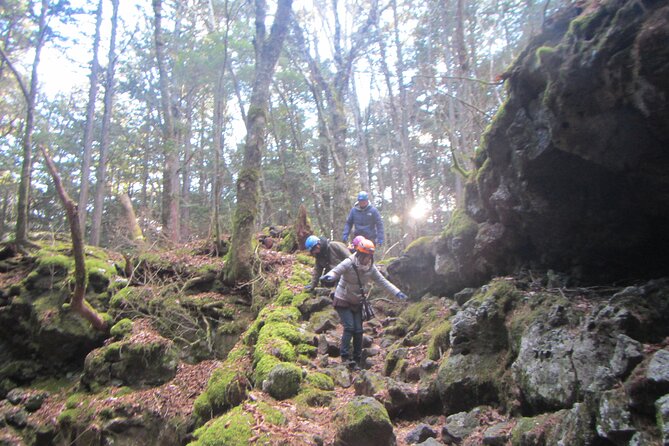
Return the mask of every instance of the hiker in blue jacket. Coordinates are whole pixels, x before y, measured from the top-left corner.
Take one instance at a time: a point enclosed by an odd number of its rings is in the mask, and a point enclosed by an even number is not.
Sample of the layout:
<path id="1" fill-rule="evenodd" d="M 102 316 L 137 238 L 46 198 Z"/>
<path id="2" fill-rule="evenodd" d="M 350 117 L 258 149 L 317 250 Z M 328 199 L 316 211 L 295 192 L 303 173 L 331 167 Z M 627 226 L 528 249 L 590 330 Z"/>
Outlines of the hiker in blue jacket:
<path id="1" fill-rule="evenodd" d="M 363 191 L 358 193 L 357 202 L 350 212 L 346 221 L 343 233 L 343 242 L 346 243 L 349 237 L 361 236 L 373 242 L 377 248 L 383 244 L 384 240 L 384 229 L 382 219 L 378 210 L 373 206 L 369 204 L 369 198 L 367 192 Z"/>

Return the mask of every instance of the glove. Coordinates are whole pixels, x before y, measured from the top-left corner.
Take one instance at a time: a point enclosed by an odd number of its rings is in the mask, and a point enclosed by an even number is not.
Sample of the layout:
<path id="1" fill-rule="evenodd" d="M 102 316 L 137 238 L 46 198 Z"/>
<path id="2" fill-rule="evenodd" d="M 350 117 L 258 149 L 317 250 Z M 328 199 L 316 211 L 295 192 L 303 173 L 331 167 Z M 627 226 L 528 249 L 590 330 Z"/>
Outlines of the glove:
<path id="1" fill-rule="evenodd" d="M 397 298 L 401 300 L 405 300 L 407 299 L 407 295 L 400 291 L 396 295 Z"/>
<path id="2" fill-rule="evenodd" d="M 326 274 L 320 277 L 320 280 L 324 282 L 334 282 L 335 278 L 334 276 Z"/>

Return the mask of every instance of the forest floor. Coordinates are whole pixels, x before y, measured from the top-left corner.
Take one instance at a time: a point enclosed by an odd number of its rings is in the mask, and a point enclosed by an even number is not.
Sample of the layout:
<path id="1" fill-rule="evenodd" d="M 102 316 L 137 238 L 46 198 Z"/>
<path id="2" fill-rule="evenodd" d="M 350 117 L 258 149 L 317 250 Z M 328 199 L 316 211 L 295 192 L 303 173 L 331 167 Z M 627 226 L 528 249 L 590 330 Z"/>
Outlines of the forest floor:
<path id="1" fill-rule="evenodd" d="M 222 361 L 210 359 L 194 364 L 180 363 L 175 378 L 161 386 L 142 389 L 131 389 L 127 387 L 109 387 L 101 393 L 83 396 L 78 408 L 97 419 L 113 421 L 111 414 L 123 413 L 130 417 L 150 413 L 163 420 L 189 420 L 195 399 L 205 390 L 210 376 Z M 334 413 L 356 396 L 353 381 L 362 371 L 350 371 L 350 385 L 335 385 L 332 403 L 324 407 L 308 407 L 292 399 L 277 401 L 259 389 L 251 390 L 243 408 L 255 416 L 255 424 L 251 427 L 257 437 L 268 434 L 273 445 L 333 445 L 336 432 Z M 71 406 L 71 395 L 82 393 L 79 382 L 79 375 L 75 373 L 67 377 L 36 382 L 22 389 L 25 395 L 37 394 L 46 390 L 49 394 L 40 409 L 28 415 L 28 425 L 57 427 L 63 423 L 62 413 Z M 365 323 L 365 334 L 372 339 L 371 349 L 381 353 L 367 358 L 367 370 L 383 377 L 384 362 L 387 351 L 379 343 L 384 337 L 384 324 L 378 322 L 387 317 L 381 307 L 377 312 L 377 323 Z M 407 445 L 406 436 L 420 424 L 428 424 L 439 435 L 440 427 L 445 424 L 445 415 L 435 414 L 413 419 L 396 418 L 392 420 L 398 446 Z M 280 278 L 288 277 L 296 256 L 268 250 L 262 250 L 263 270 Z M 287 421 L 279 426 L 265 422 L 263 416 L 251 405 L 251 401 L 262 401 L 281 411 Z M 315 357 L 305 368 L 312 372 L 323 371 L 330 367 L 342 367 L 339 357 Z M 416 367 L 427 358 L 427 345 L 408 346 L 407 367 Z M 172 265 L 179 263 L 197 268 L 208 261 L 205 255 L 180 255 L 176 257 L 166 254 Z M 15 429 L 5 425 L 0 425 L 0 445 L 18 445 L 25 444 Z M 0 283 L 3 287 L 20 281 L 29 270 L 0 272 Z M 481 417 L 490 419 L 490 426 L 505 419 L 492 408 Z M 392 308 L 391 313 L 398 314 L 407 303 L 393 300 L 384 308 Z M 326 333 L 327 337 L 338 342 L 343 328 L 339 325 Z M 151 336 L 155 331 L 148 320 L 136 320 L 144 325 L 143 336 Z M 6 399 L 0 401 L 0 414 L 13 411 L 11 404 Z M 481 437 L 475 432 L 462 445 L 481 444 Z M 93 423 L 87 428 L 93 431 L 102 429 L 100 425 Z M 87 432 L 79 432 L 79 438 L 85 438 Z M 480 435 L 487 426 L 483 425 L 480 429 Z"/>

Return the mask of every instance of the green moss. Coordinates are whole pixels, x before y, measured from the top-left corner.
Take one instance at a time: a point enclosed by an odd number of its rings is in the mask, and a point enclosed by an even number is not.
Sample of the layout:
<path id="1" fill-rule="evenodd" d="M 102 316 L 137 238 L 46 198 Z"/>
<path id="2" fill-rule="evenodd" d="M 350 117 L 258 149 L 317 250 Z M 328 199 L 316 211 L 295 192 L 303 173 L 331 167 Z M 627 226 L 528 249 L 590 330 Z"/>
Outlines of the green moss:
<path id="1" fill-rule="evenodd" d="M 85 263 L 86 269 L 90 278 L 93 274 L 99 276 L 107 281 L 111 281 L 111 277 L 116 274 L 116 269 L 113 264 L 111 264 L 105 260 L 98 259 L 94 258 L 86 258 Z"/>
<path id="2" fill-rule="evenodd" d="M 68 409 L 74 409 L 78 407 L 82 404 L 87 400 L 87 395 L 86 395 L 82 393 L 74 393 L 68 397 L 65 403 L 65 408 Z"/>
<path id="3" fill-rule="evenodd" d="M 43 272 L 52 272 L 56 271 L 65 272 L 65 273 L 74 267 L 74 262 L 72 258 L 68 256 L 60 254 L 55 254 L 55 256 L 52 252 L 39 257 L 38 263 L 38 271 Z"/>
<path id="4" fill-rule="evenodd" d="M 238 406 L 219 418 L 199 429 L 194 433 L 196 440 L 188 444 L 195 446 L 217 446 L 221 445 L 232 446 L 245 446 L 251 443 L 250 440 L 253 436 L 252 426 L 255 424 L 255 418 L 250 414 L 245 412 Z"/>
<path id="5" fill-rule="evenodd" d="M 481 288 L 477 294 L 472 299 L 472 301 L 481 303 L 490 299 L 494 300 L 501 308 L 508 312 L 509 307 L 522 295 L 515 286 L 514 283 L 506 279 L 500 278 L 492 281 L 487 288 Z"/>
<path id="6" fill-rule="evenodd" d="M 300 292 L 293 297 L 292 304 L 293 306 L 298 307 L 311 297 L 310 293 L 306 292 Z"/>
<path id="7" fill-rule="evenodd" d="M 110 333 L 113 337 L 120 340 L 128 335 L 132 332 L 132 328 L 133 324 L 131 320 L 127 318 L 122 319 L 111 328 Z"/>
<path id="8" fill-rule="evenodd" d="M 209 418 L 241 403 L 246 397 L 248 379 L 243 372 L 243 370 L 239 370 L 238 364 L 228 360 L 220 367 L 213 372 L 208 382 L 206 390 L 197 398 L 194 404 L 194 413 L 201 420 L 205 420 Z"/>
<path id="9" fill-rule="evenodd" d="M 535 50 L 535 56 L 537 60 L 541 63 L 547 58 L 554 54 L 556 52 L 556 48 L 552 47 L 545 46 L 541 46 Z"/>
<path id="10" fill-rule="evenodd" d="M 233 363 L 238 362 L 250 356 L 250 352 L 249 348 L 243 345 L 238 343 L 228 354 L 226 360 L 227 362 L 231 362 Z"/>
<path id="11" fill-rule="evenodd" d="M 481 166 L 477 171 L 475 177 L 476 183 L 480 183 L 484 177 L 491 169 L 492 164 L 489 158 L 485 158 L 482 165 Z"/>
<path id="12" fill-rule="evenodd" d="M 316 372 L 314 373 L 309 373 L 306 378 L 307 382 L 317 389 L 330 391 L 334 389 L 334 383 L 333 379 L 329 376 L 323 373 Z"/>
<path id="13" fill-rule="evenodd" d="M 127 386 L 123 386 L 119 388 L 115 394 L 115 396 L 119 397 L 123 396 L 128 395 L 134 392 L 134 391 L 131 387 Z"/>
<path id="14" fill-rule="evenodd" d="M 303 343 L 302 343 L 298 345 L 297 344 L 296 350 L 297 354 L 302 356 L 311 357 L 315 357 L 317 353 L 317 348 L 312 345 Z"/>
<path id="15" fill-rule="evenodd" d="M 368 435 L 365 431 L 365 427 L 371 425 L 377 426 L 386 425 L 392 430 L 392 426 L 389 415 L 381 403 L 370 397 L 366 397 L 358 396 L 339 410 L 336 414 L 335 417 L 340 425 L 347 426 L 352 436 L 357 436 L 362 444 L 375 444 L 374 439 L 364 438 Z"/>
<path id="16" fill-rule="evenodd" d="M 304 265 L 312 267 L 315 263 L 315 261 L 314 257 L 308 254 L 300 252 L 301 253 L 297 253 L 295 257 L 298 262 Z"/>
<path id="17" fill-rule="evenodd" d="M 257 406 L 258 410 L 262 416 L 264 421 L 270 424 L 279 426 L 287 424 L 287 419 L 283 413 L 279 410 L 262 401 L 258 401 Z"/>
<path id="18" fill-rule="evenodd" d="M 263 384 L 262 383 L 267 377 L 273 368 L 282 362 L 273 355 L 263 355 L 260 359 L 255 365 L 254 370 L 254 382 L 257 387 Z"/>
<path id="19" fill-rule="evenodd" d="M 78 409 L 66 409 L 59 414 L 57 420 L 59 425 L 71 425 L 75 423 L 81 416 L 81 411 Z"/>
<path id="20" fill-rule="evenodd" d="M 464 210 L 460 209 L 456 209 L 444 230 L 442 236 L 446 238 L 465 238 L 474 237 L 478 230 L 478 226 L 474 220 L 466 214 Z"/>
<path id="21" fill-rule="evenodd" d="M 297 359 L 297 354 L 294 346 L 287 340 L 280 338 L 267 338 L 261 342 L 257 342 L 253 356 L 254 360 L 254 364 L 257 364 L 261 359 L 267 355 L 273 356 L 279 359 L 279 360 L 292 362 Z"/>
<path id="22" fill-rule="evenodd" d="M 244 321 L 238 320 L 234 320 L 236 321 L 227 322 L 220 324 L 217 330 L 217 334 L 222 335 L 232 335 L 241 333 L 247 325 Z"/>
<path id="23" fill-rule="evenodd" d="M 541 415 L 537 417 L 523 417 L 517 420 L 516 424 L 511 432 L 511 444 L 514 446 L 519 446 L 524 444 L 523 439 L 524 434 L 528 433 L 539 427 L 543 425 L 546 419 L 546 415 Z"/>
<path id="24" fill-rule="evenodd" d="M 430 236 L 422 236 L 424 237 L 420 237 L 409 244 L 405 250 L 407 252 L 412 250 L 413 249 L 422 248 L 431 244 L 433 243 L 434 237 Z"/>
<path id="25" fill-rule="evenodd" d="M 294 294 L 290 289 L 283 287 L 282 287 L 275 301 L 276 304 L 279 305 L 285 306 L 292 305 Z"/>
<path id="26" fill-rule="evenodd" d="M 286 322 L 268 322 L 260 330 L 258 338 L 258 343 L 271 338 L 281 338 L 286 340 L 295 345 L 306 342 L 306 336 L 300 332 L 296 326 Z"/>
<path id="27" fill-rule="evenodd" d="M 249 412 L 245 411 L 240 405 L 220 417 L 212 421 L 194 432 L 195 441 L 188 444 L 192 446 L 246 446 L 250 444 L 271 445 L 271 438 L 266 434 L 257 435 L 253 430 L 253 426 L 260 424 L 282 425 L 286 424 L 286 418 L 280 411 L 263 402 L 249 404 Z M 256 419 L 256 415 L 259 415 L 260 419 Z"/>
<path id="28" fill-rule="evenodd" d="M 441 355 L 447 351 L 450 347 L 450 339 L 451 323 L 450 321 L 446 321 L 437 326 L 437 328 L 432 332 L 432 336 L 428 345 L 427 355 L 429 359 L 436 361 L 440 359 Z"/>
<path id="29" fill-rule="evenodd" d="M 243 341 L 248 345 L 253 345 L 257 341 L 259 332 L 266 323 L 275 322 L 296 322 L 300 320 L 301 316 L 299 309 L 291 306 L 276 306 L 272 305 L 264 308 L 259 314 L 255 321 L 243 336 Z"/>
<path id="30" fill-rule="evenodd" d="M 599 18 L 601 18 L 602 14 L 606 14 L 605 8 L 600 8 L 594 12 L 587 14 L 583 14 L 577 17 L 570 22 L 568 29 L 568 33 L 575 36 L 579 38 L 584 38 L 588 32 L 589 28 L 596 27 Z"/>
<path id="31" fill-rule="evenodd" d="M 277 400 L 281 400 L 292 397 L 298 393 L 303 378 L 303 373 L 301 368 L 294 364 L 285 362 L 281 362 L 274 367 L 270 372 L 267 378 L 262 385 L 262 389 Z"/>
<path id="32" fill-rule="evenodd" d="M 334 392 L 332 391 L 323 390 L 309 386 L 305 386 L 295 398 L 295 403 L 299 406 L 301 405 L 311 407 L 327 407 L 332 403 L 334 396 Z"/>
<path id="33" fill-rule="evenodd" d="M 296 236 L 294 227 L 292 227 L 288 230 L 283 232 L 282 237 L 279 243 L 278 249 L 282 252 L 289 252 L 287 253 L 294 252 L 298 247 L 297 240 L 297 236 Z"/>
<path id="34" fill-rule="evenodd" d="M 406 333 L 412 331 L 417 334 L 430 323 L 439 320 L 439 316 L 435 302 L 433 299 L 428 299 L 409 305 L 399 316 L 396 324 L 400 329 Z"/>
<path id="35" fill-rule="evenodd" d="M 312 314 L 309 320 L 309 330 L 314 331 L 316 327 L 322 326 L 326 320 L 330 320 L 336 326 L 339 322 L 338 315 L 332 306 L 323 310 L 316 312 Z"/>

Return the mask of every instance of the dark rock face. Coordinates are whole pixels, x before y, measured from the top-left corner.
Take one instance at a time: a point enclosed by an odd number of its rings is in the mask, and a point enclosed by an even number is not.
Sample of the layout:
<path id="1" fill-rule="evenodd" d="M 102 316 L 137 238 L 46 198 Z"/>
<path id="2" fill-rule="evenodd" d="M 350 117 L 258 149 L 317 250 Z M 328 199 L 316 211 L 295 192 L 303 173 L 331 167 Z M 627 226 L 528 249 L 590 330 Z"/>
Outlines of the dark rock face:
<path id="1" fill-rule="evenodd" d="M 649 276 L 666 273 L 669 212 L 669 183 L 666 173 L 669 166 L 669 107 L 669 9 L 664 2 L 643 2 L 617 0 L 606 2 L 594 12 L 584 12 L 572 21 L 569 15 L 557 20 L 523 52 L 509 79 L 509 99 L 487 136 L 486 158 L 480 163 L 479 176 L 468 197 L 468 208 L 482 208 L 479 224 L 502 224 L 501 246 L 508 246 L 516 263 L 531 263 L 572 273 L 585 279 L 601 280 L 640 275 Z M 490 259 L 489 269 L 496 267 L 495 259 Z M 478 250 L 485 252 L 486 241 Z"/>
<path id="2" fill-rule="evenodd" d="M 508 99 L 491 126 L 476 160 L 477 170 L 467 185 L 465 211 L 476 222 L 476 230 L 454 233 L 447 228 L 440 243 L 435 243 L 435 270 L 448 284 L 442 292 L 454 292 L 465 286 L 477 285 L 491 276 L 509 273 L 522 267 L 560 270 L 583 282 L 666 276 L 669 260 L 669 158 L 669 8 L 664 1 L 608 0 L 584 9 L 575 6 L 554 17 L 524 51 L 507 73 Z M 448 259 L 447 268 L 437 265 L 440 258 Z M 391 265 L 388 270 L 402 275 Z"/>

